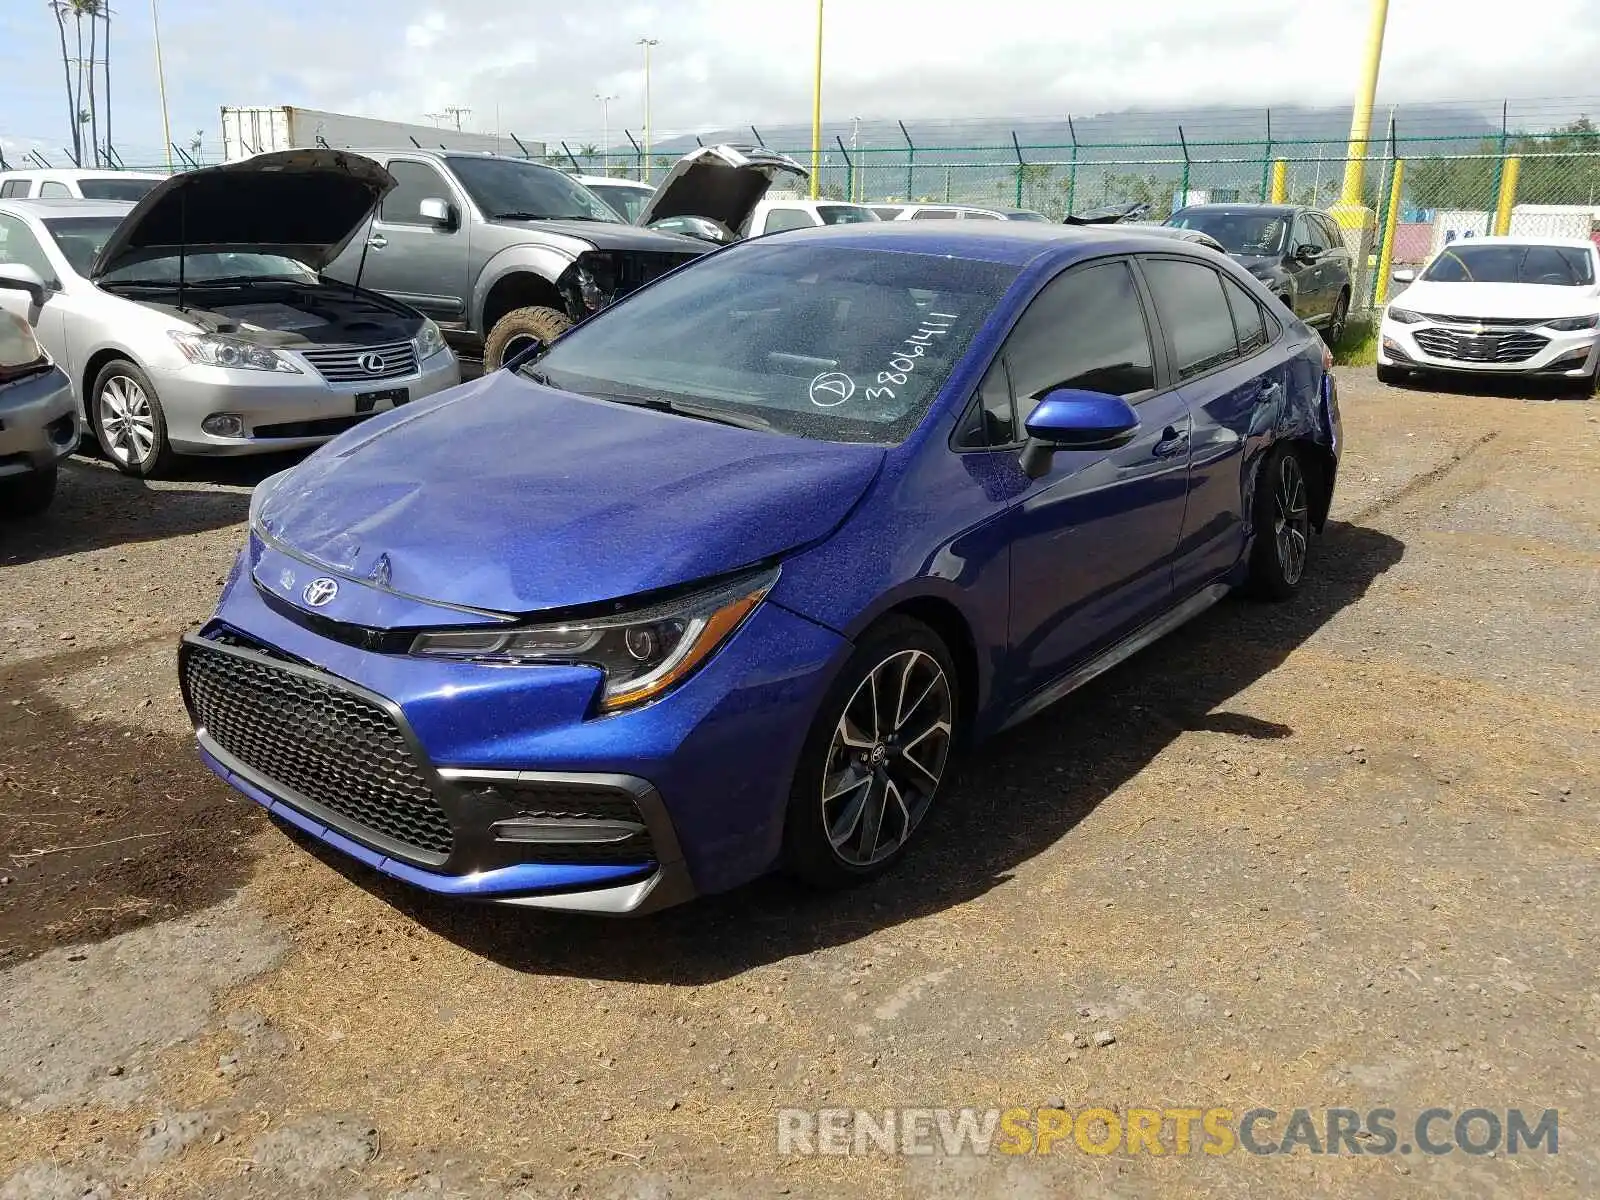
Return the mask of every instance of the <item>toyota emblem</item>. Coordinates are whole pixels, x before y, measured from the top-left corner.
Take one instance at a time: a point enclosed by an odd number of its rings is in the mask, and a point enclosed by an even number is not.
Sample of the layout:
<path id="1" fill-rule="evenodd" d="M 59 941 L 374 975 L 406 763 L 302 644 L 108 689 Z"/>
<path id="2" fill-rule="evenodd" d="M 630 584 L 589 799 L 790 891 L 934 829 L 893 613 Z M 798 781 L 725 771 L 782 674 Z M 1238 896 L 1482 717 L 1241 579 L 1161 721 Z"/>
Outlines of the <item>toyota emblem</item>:
<path id="1" fill-rule="evenodd" d="M 307 584 L 302 593 L 305 603 L 314 608 L 321 608 L 333 601 L 338 593 L 338 584 L 333 578 L 320 577 Z"/>
<path id="2" fill-rule="evenodd" d="M 382 355 L 368 352 L 358 359 L 358 365 L 368 373 L 376 375 L 382 373 L 386 367 L 386 360 Z"/>

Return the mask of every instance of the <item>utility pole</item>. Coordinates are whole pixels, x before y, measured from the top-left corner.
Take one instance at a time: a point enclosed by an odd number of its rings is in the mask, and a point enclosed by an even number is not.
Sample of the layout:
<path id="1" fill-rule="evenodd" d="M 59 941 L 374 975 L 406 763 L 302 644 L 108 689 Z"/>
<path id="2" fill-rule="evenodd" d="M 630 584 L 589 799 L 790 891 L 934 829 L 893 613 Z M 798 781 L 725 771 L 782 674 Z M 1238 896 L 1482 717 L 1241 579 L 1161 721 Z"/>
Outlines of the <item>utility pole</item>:
<path id="1" fill-rule="evenodd" d="M 603 136 L 601 149 L 602 159 L 602 174 L 608 173 L 609 167 L 609 102 L 619 97 L 612 95 L 604 95 L 596 93 L 595 98 L 602 106 Z"/>
<path id="2" fill-rule="evenodd" d="M 472 110 L 470 108 L 451 105 L 446 105 L 443 112 L 448 116 L 453 118 L 456 131 L 460 132 L 462 128 L 462 117 L 469 114 Z"/>
<path id="3" fill-rule="evenodd" d="M 169 173 L 173 172 L 173 149 L 170 130 L 169 113 L 165 89 L 157 9 L 157 0 L 150 0 L 154 40 L 159 98 L 161 107 L 164 138 L 166 149 L 166 157 Z"/>
<path id="4" fill-rule="evenodd" d="M 651 61 L 651 48 L 659 44 L 659 39 L 641 37 L 636 43 L 644 48 L 644 167 L 642 178 L 644 182 L 649 182 L 653 165 L 651 158 L 652 128 L 651 121 L 651 92 L 650 83 Z"/>
<path id="5" fill-rule="evenodd" d="M 823 60 L 824 0 L 817 0 L 817 17 L 812 128 L 812 166 L 810 186 L 810 197 L 815 200 L 819 195 L 821 160 L 821 103 Z"/>

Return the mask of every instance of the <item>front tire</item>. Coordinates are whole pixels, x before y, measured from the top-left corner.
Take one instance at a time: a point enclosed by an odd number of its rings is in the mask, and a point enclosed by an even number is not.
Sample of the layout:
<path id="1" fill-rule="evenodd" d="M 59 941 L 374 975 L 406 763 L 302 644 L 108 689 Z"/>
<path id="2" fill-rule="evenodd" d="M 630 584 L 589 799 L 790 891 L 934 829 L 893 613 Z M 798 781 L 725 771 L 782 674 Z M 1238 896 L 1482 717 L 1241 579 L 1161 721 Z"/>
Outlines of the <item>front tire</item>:
<path id="1" fill-rule="evenodd" d="M 130 361 L 118 359 L 106 365 L 97 376 L 90 399 L 91 423 L 102 451 L 121 472 L 135 477 L 148 478 L 164 473 L 171 465 L 175 456 L 168 440 L 166 419 L 157 393 L 146 374 Z"/>
<path id="2" fill-rule="evenodd" d="M 48 509 L 54 497 L 57 485 L 58 468 L 53 464 L 45 468 L 18 476 L 0 479 L 0 517 L 37 517 Z"/>
<path id="3" fill-rule="evenodd" d="M 1273 449 L 1258 475 L 1253 503 L 1254 542 L 1250 559 L 1248 591 L 1262 600 L 1281 601 L 1291 598 L 1299 589 L 1309 560 L 1311 483 L 1301 458 L 1293 446 L 1280 445 Z"/>
<path id="4" fill-rule="evenodd" d="M 500 318 L 489 332 L 484 344 L 483 367 L 485 372 L 499 369 L 505 361 L 536 341 L 548 346 L 574 325 L 565 313 L 553 308 L 542 306 L 532 306 L 513 310 Z"/>
<path id="5" fill-rule="evenodd" d="M 894 617 L 873 628 L 858 645 L 825 698 L 803 748 L 789 798 L 784 841 L 786 869 L 813 887 L 838 889 L 881 875 L 900 859 L 933 803 L 950 761 L 960 710 L 956 673 L 946 645 L 928 626 L 906 617 Z"/>

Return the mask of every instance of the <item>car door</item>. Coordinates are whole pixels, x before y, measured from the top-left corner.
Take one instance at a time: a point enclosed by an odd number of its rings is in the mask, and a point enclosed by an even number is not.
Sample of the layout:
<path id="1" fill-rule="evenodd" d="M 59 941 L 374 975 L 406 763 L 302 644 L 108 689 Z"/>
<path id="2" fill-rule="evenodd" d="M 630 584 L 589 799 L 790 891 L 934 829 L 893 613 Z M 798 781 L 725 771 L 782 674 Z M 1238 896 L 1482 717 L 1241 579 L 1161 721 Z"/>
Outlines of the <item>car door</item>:
<path id="1" fill-rule="evenodd" d="M 397 185 L 385 198 L 364 235 L 358 235 L 325 273 L 351 283 L 359 276 L 362 285 L 413 306 L 443 324 L 461 326 L 468 312 L 470 219 L 464 199 L 439 167 L 424 159 L 393 158 L 385 164 Z M 444 199 L 454 218 L 443 226 L 420 215 L 420 204 L 426 199 Z"/>
<path id="2" fill-rule="evenodd" d="M 1319 282 L 1325 296 L 1330 315 L 1336 306 L 1340 293 L 1351 285 L 1353 258 L 1346 245 L 1342 229 L 1328 216 L 1318 213 L 1312 215 L 1313 222 L 1319 227 L 1328 250 L 1319 266 L 1321 272 Z"/>
<path id="3" fill-rule="evenodd" d="M 1175 600 L 1181 601 L 1223 578 L 1238 565 L 1245 549 L 1248 520 L 1244 490 L 1244 467 L 1273 435 L 1285 400 L 1287 356 L 1278 349 L 1282 328 L 1255 296 L 1227 273 L 1193 260 L 1153 258 L 1140 261 L 1167 339 L 1168 354 L 1192 421 L 1189 493 L 1183 532 L 1174 567 Z"/>
<path id="4" fill-rule="evenodd" d="M 1294 311 L 1301 319 L 1317 323 L 1327 314 L 1320 282 L 1320 259 L 1323 249 L 1320 236 L 1314 230 L 1304 212 L 1294 215 L 1284 266 L 1293 281 L 1294 295 Z M 1301 252 L 1303 247 L 1310 249 L 1306 259 L 1302 261 Z"/>
<path id="5" fill-rule="evenodd" d="M 27 292 L 0 287 L 0 308 L 12 313 L 32 325 L 39 342 L 57 363 L 70 370 L 73 366 L 68 350 L 59 289 L 59 274 L 37 235 L 20 216 L 0 212 L 0 265 L 20 265 L 33 269 L 47 285 L 47 294 L 43 305 L 35 307 Z"/>
<path id="6" fill-rule="evenodd" d="M 1157 351 L 1155 323 L 1129 261 L 1118 258 L 1073 267 L 1047 284 L 1019 320 L 986 380 L 985 391 L 1006 390 L 1014 400 L 1014 436 L 1023 439 L 1026 418 L 1042 397 L 1056 388 L 1073 387 L 1121 394 L 1134 404 L 1142 422 L 1129 442 L 1110 451 L 1056 451 L 1044 475 L 1025 484 L 1012 509 L 1011 626 L 1008 685 L 1019 698 L 1046 686 L 1084 659 L 1162 611 L 1171 601 L 1172 563 L 1181 533 L 1188 482 L 1189 421 L 1184 398 L 1175 389 L 1159 387 L 1166 365 Z"/>

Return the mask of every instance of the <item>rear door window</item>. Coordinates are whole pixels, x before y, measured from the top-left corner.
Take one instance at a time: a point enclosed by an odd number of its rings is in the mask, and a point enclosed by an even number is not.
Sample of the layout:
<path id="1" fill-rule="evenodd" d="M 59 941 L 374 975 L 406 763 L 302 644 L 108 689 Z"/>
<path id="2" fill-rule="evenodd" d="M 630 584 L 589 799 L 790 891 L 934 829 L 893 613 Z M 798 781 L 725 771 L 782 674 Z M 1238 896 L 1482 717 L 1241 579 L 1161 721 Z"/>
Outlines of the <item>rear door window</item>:
<path id="1" fill-rule="evenodd" d="M 1264 314 L 1259 304 L 1240 284 L 1224 275 L 1222 279 L 1224 290 L 1233 319 L 1240 353 L 1245 357 L 1255 353 L 1268 345 L 1269 339 Z"/>
<path id="2" fill-rule="evenodd" d="M 815 223 L 808 212 L 802 209 L 790 208 L 775 208 L 768 211 L 762 233 L 768 233 L 803 228 L 813 228 Z"/>
<path id="3" fill-rule="evenodd" d="M 1239 357 L 1239 348 L 1234 322 L 1219 273 L 1204 264 L 1174 259 L 1143 259 L 1144 273 L 1174 352 L 1174 365 L 1180 380 L 1192 379 Z"/>
<path id="4" fill-rule="evenodd" d="M 24 198 L 28 197 L 31 180 L 23 179 L 12 179 L 0 183 L 0 199 L 7 198 Z"/>
<path id="5" fill-rule="evenodd" d="M 42 184 L 39 193 L 39 198 L 71 198 L 71 191 L 63 184 L 56 181 L 47 181 Z"/>

